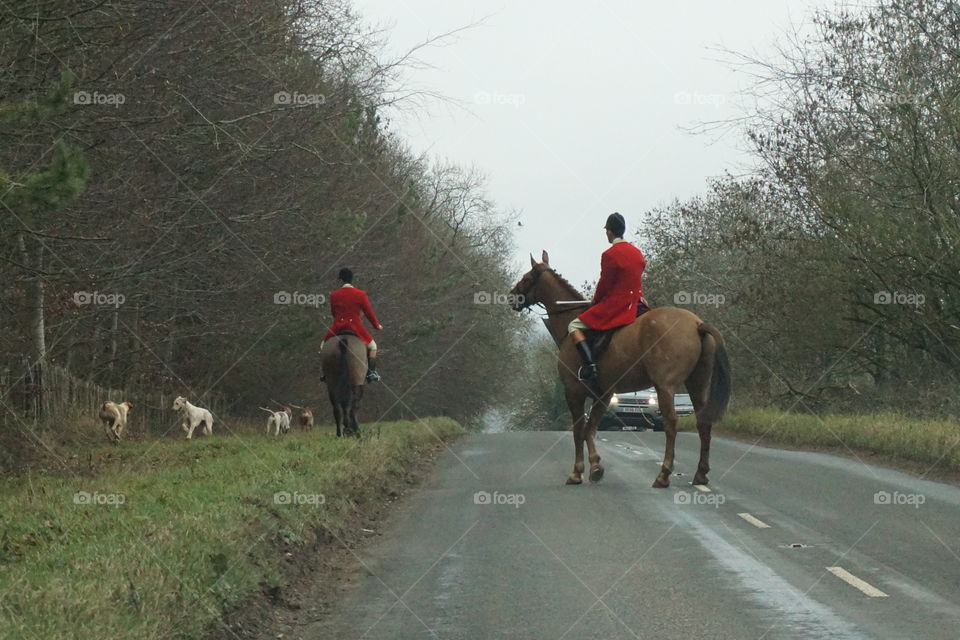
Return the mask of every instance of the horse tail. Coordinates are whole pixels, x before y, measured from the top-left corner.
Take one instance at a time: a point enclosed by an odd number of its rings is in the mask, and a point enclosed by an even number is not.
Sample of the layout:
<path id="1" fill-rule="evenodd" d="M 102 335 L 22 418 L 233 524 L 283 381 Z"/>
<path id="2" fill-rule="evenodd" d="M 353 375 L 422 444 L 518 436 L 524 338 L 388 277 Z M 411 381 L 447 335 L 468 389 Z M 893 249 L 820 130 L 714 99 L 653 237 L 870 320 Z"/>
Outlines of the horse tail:
<path id="1" fill-rule="evenodd" d="M 706 349 L 706 341 L 711 338 L 713 342 L 713 358 L 711 378 L 708 400 L 697 420 L 712 424 L 719 421 L 726 412 L 730 398 L 732 385 L 730 365 L 722 335 L 714 326 L 702 322 L 697 328 Z"/>

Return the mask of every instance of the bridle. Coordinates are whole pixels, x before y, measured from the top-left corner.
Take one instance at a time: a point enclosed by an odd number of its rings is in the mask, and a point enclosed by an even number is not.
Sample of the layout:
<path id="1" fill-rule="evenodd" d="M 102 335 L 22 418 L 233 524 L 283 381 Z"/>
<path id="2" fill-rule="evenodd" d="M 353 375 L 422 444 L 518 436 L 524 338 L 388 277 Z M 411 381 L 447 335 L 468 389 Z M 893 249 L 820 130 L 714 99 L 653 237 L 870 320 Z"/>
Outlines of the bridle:
<path id="1" fill-rule="evenodd" d="M 575 309 L 581 306 L 585 308 L 590 306 L 590 302 L 585 300 L 580 301 L 557 301 L 563 306 L 552 311 L 548 310 L 544 303 L 539 301 L 534 303 L 526 304 L 518 310 L 530 311 L 533 306 L 538 306 L 542 307 L 544 315 L 549 316 L 565 312 L 571 309 Z M 541 275 L 546 271 L 556 274 L 552 267 L 545 267 L 541 269 L 533 268 L 536 274 L 528 289 L 532 289 L 537 283 Z"/>

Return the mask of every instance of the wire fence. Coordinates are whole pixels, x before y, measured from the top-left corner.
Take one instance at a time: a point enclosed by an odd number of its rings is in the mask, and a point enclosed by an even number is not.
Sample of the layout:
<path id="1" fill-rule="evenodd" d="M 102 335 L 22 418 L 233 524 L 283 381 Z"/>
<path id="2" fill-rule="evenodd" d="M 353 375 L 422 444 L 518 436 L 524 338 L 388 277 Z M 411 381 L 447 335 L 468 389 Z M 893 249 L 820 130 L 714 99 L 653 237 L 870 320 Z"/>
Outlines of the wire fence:
<path id="1" fill-rule="evenodd" d="M 99 421 L 98 415 L 101 405 L 107 401 L 132 403 L 133 407 L 129 416 L 127 431 L 130 437 L 178 435 L 179 416 L 171 408 L 177 393 L 161 391 L 148 392 L 117 388 L 105 388 L 93 382 L 79 378 L 63 367 L 53 364 L 44 364 L 23 360 L 17 372 L 9 367 L 0 372 L 0 392 L 6 406 L 5 416 L 52 429 L 64 428 L 79 418 L 88 418 L 92 421 Z M 215 416 L 224 414 L 225 403 L 219 394 L 209 393 L 200 398 L 188 397 L 192 403 L 201 405 L 211 410 Z"/>

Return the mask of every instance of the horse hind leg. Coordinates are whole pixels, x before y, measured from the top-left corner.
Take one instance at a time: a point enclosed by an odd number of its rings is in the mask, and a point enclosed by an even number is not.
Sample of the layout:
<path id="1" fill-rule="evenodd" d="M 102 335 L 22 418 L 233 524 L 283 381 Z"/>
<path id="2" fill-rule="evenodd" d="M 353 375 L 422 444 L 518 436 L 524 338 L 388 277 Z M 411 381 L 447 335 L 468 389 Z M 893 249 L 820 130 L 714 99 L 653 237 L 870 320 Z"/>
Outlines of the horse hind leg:
<path id="1" fill-rule="evenodd" d="M 338 398 L 332 393 L 330 393 L 329 398 L 332 408 L 336 429 L 336 437 L 343 437 L 343 433 L 342 422 L 343 418 L 342 411 Z"/>
<path id="2" fill-rule="evenodd" d="M 344 435 L 357 437 L 359 436 L 353 400 L 351 400 L 343 406 L 344 424 Z"/>
<path id="3" fill-rule="evenodd" d="M 359 411 L 361 401 L 363 394 L 363 385 L 357 385 L 354 389 L 351 395 L 350 410 L 351 427 L 353 436 L 360 438 L 359 421 L 357 415 Z"/>
<path id="4" fill-rule="evenodd" d="M 350 388 L 344 401 L 342 410 L 343 414 L 344 430 L 344 435 L 360 438 L 359 423 L 357 415 L 362 397 L 363 385 L 355 385 Z"/>
<path id="5" fill-rule="evenodd" d="M 672 472 L 674 464 L 676 434 L 677 430 L 677 417 L 674 404 L 674 394 L 672 388 L 656 387 L 659 407 L 664 421 L 664 429 L 666 437 L 665 453 L 661 471 L 653 484 L 653 488 L 665 488 L 669 486 L 669 477 Z"/>
<path id="6" fill-rule="evenodd" d="M 702 418 L 700 408 L 695 407 L 695 412 L 697 423 L 697 428 L 700 440 L 700 454 L 697 469 L 693 479 L 692 484 L 697 485 L 708 485 L 707 475 L 710 471 L 709 460 L 711 440 L 712 423 L 707 421 Z"/>
<path id="7" fill-rule="evenodd" d="M 346 437 L 346 426 L 344 421 L 343 410 L 341 406 L 337 405 L 335 409 L 336 431 L 337 437 Z"/>
<path id="8" fill-rule="evenodd" d="M 708 484 L 707 475 L 710 469 L 709 464 L 709 456 L 712 424 L 706 422 L 702 422 L 698 416 L 697 423 L 697 427 L 700 439 L 700 457 L 696 473 L 695 473 L 692 484 L 697 485 L 704 485 Z"/>
<path id="9" fill-rule="evenodd" d="M 582 476 L 584 469 L 584 436 L 586 428 L 586 416 L 583 410 L 583 406 L 585 398 L 582 394 L 570 393 L 567 396 L 567 402 L 571 415 L 573 423 L 572 428 L 575 446 L 575 463 L 573 472 L 568 477 L 566 484 L 582 484 Z"/>
<path id="10" fill-rule="evenodd" d="M 599 400 L 595 400 L 592 404 L 588 422 L 585 426 L 585 437 L 590 465 L 590 471 L 589 478 L 591 482 L 598 482 L 603 478 L 604 472 L 604 468 L 600 462 L 601 458 L 596 448 L 595 439 L 598 424 L 609 402 L 609 395 Z"/>
<path id="11" fill-rule="evenodd" d="M 685 385 L 693 403 L 700 443 L 700 455 L 697 470 L 692 481 L 693 485 L 708 485 L 707 475 L 710 469 L 709 463 L 712 423 L 707 421 L 702 414 L 708 400 L 710 375 L 704 375 L 699 371 L 695 371 Z"/>

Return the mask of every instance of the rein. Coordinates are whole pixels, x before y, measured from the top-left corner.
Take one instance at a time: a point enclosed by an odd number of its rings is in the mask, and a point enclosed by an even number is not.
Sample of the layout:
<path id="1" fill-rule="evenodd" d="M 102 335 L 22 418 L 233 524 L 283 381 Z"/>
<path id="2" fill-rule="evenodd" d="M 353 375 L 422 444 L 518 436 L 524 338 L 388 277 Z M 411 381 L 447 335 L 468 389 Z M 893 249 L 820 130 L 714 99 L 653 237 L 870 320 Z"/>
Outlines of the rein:
<path id="1" fill-rule="evenodd" d="M 551 312 L 547 309 L 545 304 L 541 302 L 536 303 L 541 306 L 547 316 L 563 313 L 571 309 L 591 306 L 588 301 L 580 301 L 572 300 L 570 301 L 555 301 L 555 304 L 563 305 L 561 307 Z"/>
<path id="2" fill-rule="evenodd" d="M 539 306 L 543 308 L 545 315 L 550 316 L 565 312 L 571 309 L 583 307 L 585 308 L 591 306 L 590 302 L 586 300 L 559 300 L 554 302 L 559 308 L 553 311 L 548 310 L 546 304 L 542 302 L 538 302 L 533 306 Z M 551 267 L 537 272 L 537 280 L 534 281 L 531 286 L 535 285 L 544 271 L 549 271 L 559 278 L 560 277 Z"/>

